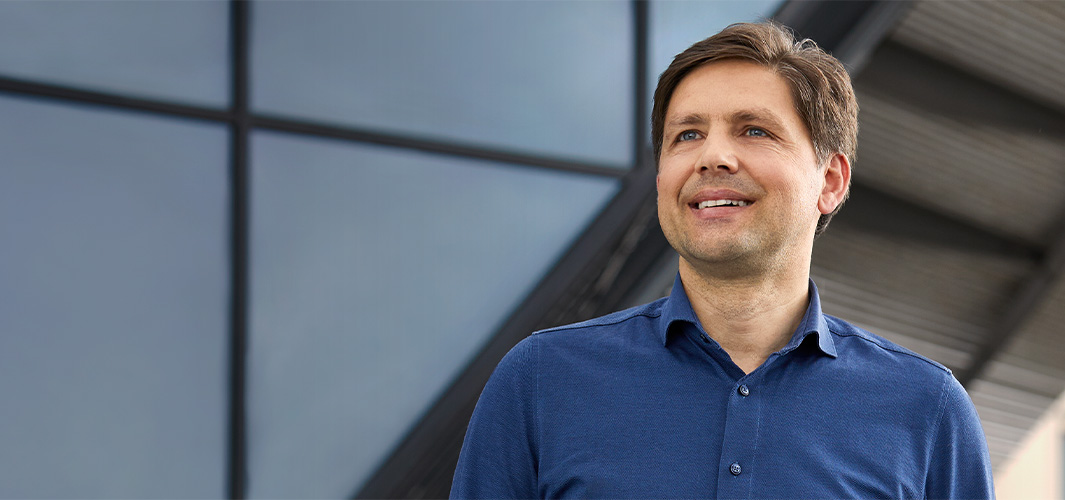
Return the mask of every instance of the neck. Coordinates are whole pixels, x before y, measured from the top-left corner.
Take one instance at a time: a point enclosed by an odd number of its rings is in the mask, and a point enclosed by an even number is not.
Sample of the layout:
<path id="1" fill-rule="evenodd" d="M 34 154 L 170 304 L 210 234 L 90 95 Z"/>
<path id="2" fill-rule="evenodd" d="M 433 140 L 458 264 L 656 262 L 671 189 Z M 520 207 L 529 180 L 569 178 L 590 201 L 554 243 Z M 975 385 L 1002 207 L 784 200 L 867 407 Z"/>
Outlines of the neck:
<path id="1" fill-rule="evenodd" d="M 809 266 L 791 266 L 787 269 L 738 277 L 732 276 L 720 277 L 708 272 L 701 272 L 681 257 L 680 272 L 683 285 L 695 313 L 707 334 L 717 341 L 743 371 L 749 373 L 765 362 L 768 356 L 784 347 L 788 342 L 801 321 L 809 302 Z"/>

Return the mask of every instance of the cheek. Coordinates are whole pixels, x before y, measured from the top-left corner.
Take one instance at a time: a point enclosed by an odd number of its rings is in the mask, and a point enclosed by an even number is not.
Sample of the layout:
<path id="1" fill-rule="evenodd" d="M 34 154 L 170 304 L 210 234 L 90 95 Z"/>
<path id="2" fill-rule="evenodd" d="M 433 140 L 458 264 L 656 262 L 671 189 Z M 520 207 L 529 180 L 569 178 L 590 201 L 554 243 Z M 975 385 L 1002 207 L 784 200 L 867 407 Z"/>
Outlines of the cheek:
<path id="1" fill-rule="evenodd" d="M 772 181 L 787 202 L 797 209 L 802 210 L 817 210 L 817 202 L 819 201 L 821 192 L 821 186 L 812 181 L 809 176 L 789 176 L 783 175 L 774 177 Z M 803 168 L 803 166 L 794 166 L 791 168 Z"/>
<path id="2" fill-rule="evenodd" d="M 662 164 L 656 179 L 656 187 L 660 198 L 665 198 L 669 197 L 671 193 L 675 195 L 683 184 L 685 177 L 681 171 L 674 165 Z"/>

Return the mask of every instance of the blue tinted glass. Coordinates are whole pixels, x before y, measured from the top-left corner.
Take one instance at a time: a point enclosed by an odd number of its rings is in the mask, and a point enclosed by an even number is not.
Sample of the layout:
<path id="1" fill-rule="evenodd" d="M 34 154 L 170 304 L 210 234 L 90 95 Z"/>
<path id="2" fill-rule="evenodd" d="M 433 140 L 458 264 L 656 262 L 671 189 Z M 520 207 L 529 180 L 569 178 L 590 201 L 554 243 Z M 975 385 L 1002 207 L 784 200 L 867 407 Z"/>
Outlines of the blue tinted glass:
<path id="1" fill-rule="evenodd" d="M 658 0 L 651 3 L 650 16 L 650 49 L 649 102 L 653 95 L 659 75 L 666 69 L 676 55 L 695 43 L 716 33 L 730 24 L 738 22 L 754 22 L 763 20 L 774 14 L 784 0 L 729 0 L 715 1 L 693 0 Z"/>
<path id="2" fill-rule="evenodd" d="M 455 140 L 480 146 L 623 166 L 632 162 L 633 64 L 632 6 L 627 2 L 429 1 L 284 2 L 268 1 L 254 3 L 252 34 L 252 105 L 256 111 L 319 120 L 440 140 Z"/>
<path id="3" fill-rule="evenodd" d="M 531 289 L 617 189 L 617 180 L 442 157 L 414 152 L 262 133 L 253 136 L 252 295 L 249 362 L 249 478 L 251 496 L 274 498 L 339 498 L 352 494 Z"/>
<path id="4" fill-rule="evenodd" d="M 0 447 L 0 498 L 215 498 L 224 495 L 228 272 L 226 234 L 227 133 L 223 127 L 116 112 L 0 97 L 0 243 Z"/>
<path id="5" fill-rule="evenodd" d="M 21 1 L 0 1 L 0 75 L 113 92 L 219 107 L 229 103 L 228 2 L 159 0 L 150 1 L 94 0 Z"/>

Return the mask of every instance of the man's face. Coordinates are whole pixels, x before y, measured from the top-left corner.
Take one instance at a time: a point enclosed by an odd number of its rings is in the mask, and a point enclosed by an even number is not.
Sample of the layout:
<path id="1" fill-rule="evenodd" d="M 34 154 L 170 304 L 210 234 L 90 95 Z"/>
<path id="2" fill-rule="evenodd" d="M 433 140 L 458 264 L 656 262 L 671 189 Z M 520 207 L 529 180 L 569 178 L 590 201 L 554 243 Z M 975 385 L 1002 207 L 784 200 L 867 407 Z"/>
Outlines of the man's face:
<path id="1" fill-rule="evenodd" d="M 666 115 L 657 183 L 659 218 L 668 241 L 691 266 L 729 262 L 737 272 L 752 268 L 763 269 L 798 251 L 810 252 L 817 218 L 842 200 L 824 196 L 830 184 L 839 184 L 829 174 L 847 159 L 838 154 L 828 161 L 828 169 L 818 164 L 809 133 L 795 109 L 788 82 L 770 70 L 750 62 L 729 60 L 711 63 L 696 68 L 682 80 L 673 93 Z"/>

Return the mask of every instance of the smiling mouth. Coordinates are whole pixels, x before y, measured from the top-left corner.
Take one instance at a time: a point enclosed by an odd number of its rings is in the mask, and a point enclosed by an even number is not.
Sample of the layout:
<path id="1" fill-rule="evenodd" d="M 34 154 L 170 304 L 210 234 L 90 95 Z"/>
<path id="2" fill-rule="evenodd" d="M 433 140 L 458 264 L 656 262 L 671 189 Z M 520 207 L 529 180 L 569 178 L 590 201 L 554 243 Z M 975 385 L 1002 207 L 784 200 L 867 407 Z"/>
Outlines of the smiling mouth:
<path id="1" fill-rule="evenodd" d="M 720 200 L 707 200 L 691 205 L 693 208 L 700 209 L 715 207 L 740 207 L 749 206 L 752 202 L 741 200 L 722 199 Z"/>

